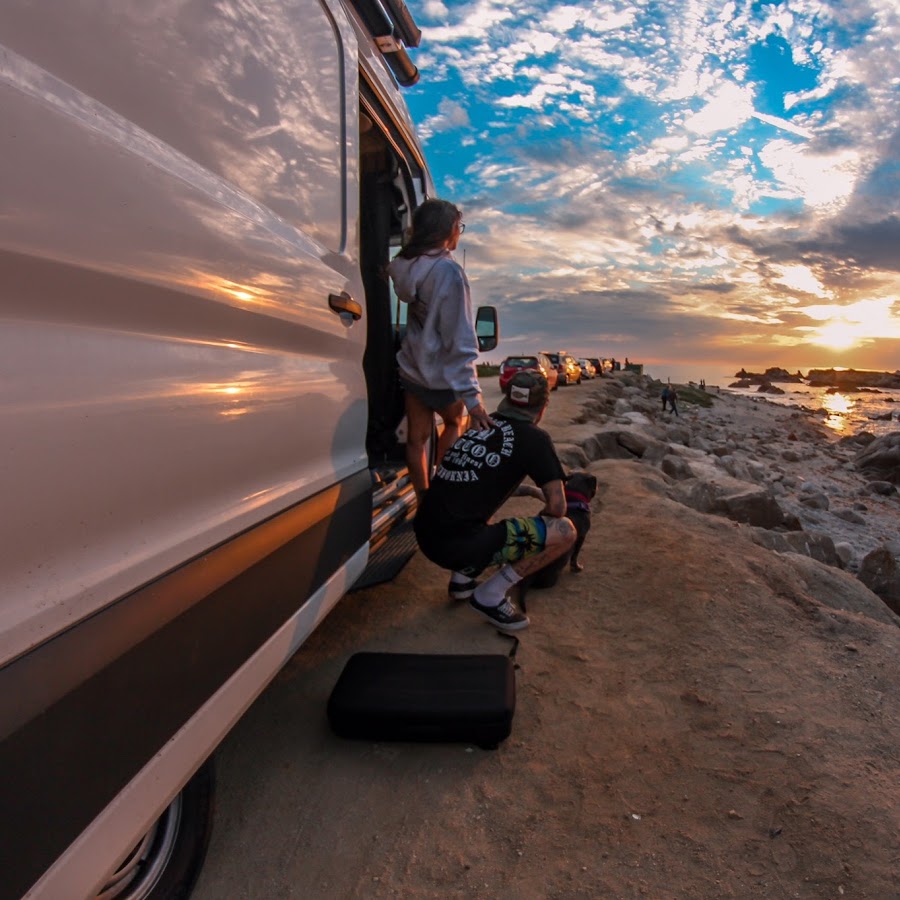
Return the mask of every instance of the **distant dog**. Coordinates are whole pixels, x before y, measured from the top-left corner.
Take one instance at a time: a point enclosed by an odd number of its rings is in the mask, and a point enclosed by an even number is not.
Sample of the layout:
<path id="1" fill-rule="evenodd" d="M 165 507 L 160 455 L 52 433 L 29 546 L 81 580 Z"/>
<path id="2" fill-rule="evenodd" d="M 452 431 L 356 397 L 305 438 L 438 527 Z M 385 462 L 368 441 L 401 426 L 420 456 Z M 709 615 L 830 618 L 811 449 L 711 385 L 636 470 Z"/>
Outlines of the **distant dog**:
<path id="1" fill-rule="evenodd" d="M 567 562 L 572 572 L 581 572 L 585 567 L 577 560 L 591 526 L 591 502 L 597 493 L 597 480 L 595 476 L 583 471 L 576 471 L 569 474 L 565 481 L 566 515 L 572 522 L 576 530 L 576 540 L 571 551 L 555 560 L 533 575 L 527 577 L 520 582 L 519 603 L 525 609 L 525 597 L 529 588 L 544 589 L 556 585 L 560 573 Z"/>

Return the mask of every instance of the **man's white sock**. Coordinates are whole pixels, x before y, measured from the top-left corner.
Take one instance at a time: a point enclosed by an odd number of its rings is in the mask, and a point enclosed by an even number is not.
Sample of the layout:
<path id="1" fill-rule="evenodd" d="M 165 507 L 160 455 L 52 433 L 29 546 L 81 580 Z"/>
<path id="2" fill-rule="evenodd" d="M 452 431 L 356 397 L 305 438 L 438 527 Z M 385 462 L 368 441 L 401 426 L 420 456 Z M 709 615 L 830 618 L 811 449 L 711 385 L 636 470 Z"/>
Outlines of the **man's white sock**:
<path id="1" fill-rule="evenodd" d="M 451 571 L 450 582 L 453 584 L 464 584 L 471 580 L 469 576 L 461 573 L 457 571 Z"/>
<path id="2" fill-rule="evenodd" d="M 510 588 L 521 580 L 521 576 L 516 573 L 512 566 L 508 564 L 482 583 L 474 592 L 473 598 L 479 605 L 487 607 L 495 607 L 501 604 Z"/>

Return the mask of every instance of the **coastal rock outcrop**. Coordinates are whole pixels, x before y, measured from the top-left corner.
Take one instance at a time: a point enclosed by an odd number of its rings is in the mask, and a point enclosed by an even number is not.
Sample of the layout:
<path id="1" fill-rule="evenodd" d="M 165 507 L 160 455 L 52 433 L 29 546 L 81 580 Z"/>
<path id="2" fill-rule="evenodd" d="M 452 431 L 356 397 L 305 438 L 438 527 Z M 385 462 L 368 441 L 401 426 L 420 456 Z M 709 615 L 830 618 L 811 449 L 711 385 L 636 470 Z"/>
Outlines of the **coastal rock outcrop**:
<path id="1" fill-rule="evenodd" d="M 748 381 L 753 384 L 758 384 L 766 382 L 803 383 L 803 377 L 799 370 L 793 375 L 786 370 L 780 367 L 770 367 L 763 373 L 758 373 L 748 372 L 743 368 L 735 374 L 735 377 L 743 381 Z"/>
<path id="2" fill-rule="evenodd" d="M 652 478 L 653 487 L 675 501 L 704 514 L 724 517 L 752 529 L 754 542 L 780 554 L 797 553 L 835 569 L 858 572 L 863 557 L 875 547 L 890 543 L 894 533 L 883 525 L 885 513 L 894 508 L 900 477 L 900 432 L 886 440 L 864 432 L 838 441 L 808 413 L 745 398 L 713 399 L 716 409 L 701 409 L 709 404 L 685 401 L 680 419 L 660 414 L 657 400 L 658 381 L 630 375 L 594 385 L 578 416 L 553 433 L 562 463 L 569 468 L 589 468 L 594 461 L 628 460 Z M 859 462 L 872 468 L 864 481 L 857 466 Z M 900 541 L 889 550 L 900 559 Z M 729 407 L 733 402 L 742 411 L 736 415 Z"/>
<path id="3" fill-rule="evenodd" d="M 878 387 L 890 389 L 900 389 L 900 370 L 893 373 L 887 372 L 861 371 L 852 369 L 836 370 L 832 368 L 824 370 L 814 369 L 810 370 L 807 376 L 808 385 L 818 387 L 831 386 L 840 388 L 844 390 L 854 390 L 866 387 Z"/>
<path id="4" fill-rule="evenodd" d="M 900 484 L 900 432 L 894 432 L 875 439 L 856 455 L 855 462 L 856 467 L 867 480 L 875 482 L 889 482 L 896 485 Z"/>

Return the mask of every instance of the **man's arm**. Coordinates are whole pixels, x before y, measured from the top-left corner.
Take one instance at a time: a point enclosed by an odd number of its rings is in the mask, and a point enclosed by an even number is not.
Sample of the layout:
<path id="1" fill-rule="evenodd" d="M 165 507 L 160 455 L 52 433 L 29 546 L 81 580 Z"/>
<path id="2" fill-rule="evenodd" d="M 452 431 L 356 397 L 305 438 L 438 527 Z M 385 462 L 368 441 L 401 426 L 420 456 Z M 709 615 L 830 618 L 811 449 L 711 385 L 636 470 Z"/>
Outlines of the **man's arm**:
<path id="1" fill-rule="evenodd" d="M 564 482 L 560 479 L 547 482 L 541 488 L 545 502 L 545 507 L 539 514 L 555 518 L 564 517 L 566 512 L 566 504 L 564 488 Z"/>

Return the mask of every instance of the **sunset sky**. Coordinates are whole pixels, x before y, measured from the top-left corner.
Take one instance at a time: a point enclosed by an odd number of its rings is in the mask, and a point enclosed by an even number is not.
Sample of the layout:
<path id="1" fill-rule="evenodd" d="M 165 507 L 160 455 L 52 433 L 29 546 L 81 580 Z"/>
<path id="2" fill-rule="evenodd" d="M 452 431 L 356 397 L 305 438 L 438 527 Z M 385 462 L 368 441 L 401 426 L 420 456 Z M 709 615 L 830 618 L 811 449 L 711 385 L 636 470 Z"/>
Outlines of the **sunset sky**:
<path id="1" fill-rule="evenodd" d="M 733 369 L 782 365 L 793 369 L 835 365 L 894 370 L 900 366 L 900 8 L 899 0 L 792 0 L 782 3 L 662 0 L 632 2 L 407 0 L 424 36 L 413 56 L 422 78 L 406 95 L 429 157 L 439 195 L 462 205 L 467 228 L 457 256 L 465 261 L 476 303 L 494 303 L 501 312 L 502 342 L 491 358 L 528 350 L 565 348 L 579 355 L 617 356 L 652 364 L 664 361 Z"/>

